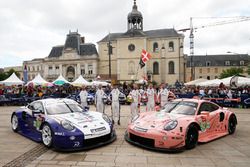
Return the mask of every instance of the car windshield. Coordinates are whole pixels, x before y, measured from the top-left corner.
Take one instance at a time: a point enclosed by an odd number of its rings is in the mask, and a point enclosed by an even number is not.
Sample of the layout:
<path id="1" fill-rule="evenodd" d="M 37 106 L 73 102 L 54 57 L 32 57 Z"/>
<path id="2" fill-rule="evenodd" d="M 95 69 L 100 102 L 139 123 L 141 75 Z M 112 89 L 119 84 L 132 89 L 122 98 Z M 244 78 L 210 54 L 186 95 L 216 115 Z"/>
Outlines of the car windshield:
<path id="1" fill-rule="evenodd" d="M 170 113 L 178 114 L 189 115 L 195 115 L 195 114 L 198 104 L 194 102 L 180 101 L 173 101 L 175 102 L 170 102 L 166 104 L 162 110 L 163 111 Z"/>
<path id="2" fill-rule="evenodd" d="M 46 107 L 46 110 L 48 115 L 63 114 L 70 113 L 79 112 L 83 112 L 83 110 L 81 106 L 77 104 L 73 103 L 66 102 L 62 101 L 64 102 L 59 102 L 55 104 L 56 103 L 52 104 L 48 104 Z"/>

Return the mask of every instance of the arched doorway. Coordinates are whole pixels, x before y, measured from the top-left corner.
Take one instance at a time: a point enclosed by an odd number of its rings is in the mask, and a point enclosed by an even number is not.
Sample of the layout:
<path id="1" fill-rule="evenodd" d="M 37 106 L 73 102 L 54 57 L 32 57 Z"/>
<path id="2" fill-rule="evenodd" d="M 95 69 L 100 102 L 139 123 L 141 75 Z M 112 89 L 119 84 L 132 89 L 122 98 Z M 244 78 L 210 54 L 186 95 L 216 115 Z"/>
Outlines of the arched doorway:
<path id="1" fill-rule="evenodd" d="M 72 82 L 75 77 L 75 68 L 73 66 L 69 66 L 67 69 L 66 77 L 68 80 L 68 81 Z"/>

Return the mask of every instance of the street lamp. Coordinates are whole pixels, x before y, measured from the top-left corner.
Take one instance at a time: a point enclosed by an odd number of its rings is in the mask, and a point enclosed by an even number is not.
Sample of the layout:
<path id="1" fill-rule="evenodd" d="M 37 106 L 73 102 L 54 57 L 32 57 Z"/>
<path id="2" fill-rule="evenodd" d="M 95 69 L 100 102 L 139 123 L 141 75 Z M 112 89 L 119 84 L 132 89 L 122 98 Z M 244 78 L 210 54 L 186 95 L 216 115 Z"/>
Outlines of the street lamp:
<path id="1" fill-rule="evenodd" d="M 108 49 L 109 63 L 109 78 L 111 81 L 111 56 L 113 47 L 112 47 L 110 39 L 107 44 Z"/>

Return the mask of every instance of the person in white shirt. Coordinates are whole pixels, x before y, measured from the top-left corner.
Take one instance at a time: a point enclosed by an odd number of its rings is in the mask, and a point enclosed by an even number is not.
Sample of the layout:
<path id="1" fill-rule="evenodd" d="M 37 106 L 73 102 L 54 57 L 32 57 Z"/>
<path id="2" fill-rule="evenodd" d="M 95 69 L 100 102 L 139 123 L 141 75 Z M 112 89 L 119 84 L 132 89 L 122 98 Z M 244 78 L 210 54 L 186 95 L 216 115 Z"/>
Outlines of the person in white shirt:
<path id="1" fill-rule="evenodd" d="M 79 95 L 80 97 L 81 105 L 83 108 L 84 109 L 88 106 L 87 101 L 88 92 L 86 90 L 85 86 L 83 86 L 81 91 Z"/>
<path id="2" fill-rule="evenodd" d="M 168 101 L 169 92 L 164 83 L 163 85 L 162 83 L 161 88 L 158 94 L 158 99 L 160 103 L 161 107 L 163 107 Z"/>
<path id="3" fill-rule="evenodd" d="M 116 83 L 113 87 L 112 92 L 111 90 L 112 100 L 111 110 L 112 114 L 112 121 L 114 124 L 116 121 L 119 126 L 120 124 L 120 110 L 119 97 L 120 93 L 119 88 L 118 90 Z"/>
<path id="4" fill-rule="evenodd" d="M 156 94 L 152 84 L 150 84 L 146 92 L 148 98 L 147 107 L 147 111 L 154 111 L 155 107 L 155 100 Z"/>
<path id="5" fill-rule="evenodd" d="M 139 92 L 138 88 L 136 84 L 135 85 L 134 83 L 133 88 L 130 92 L 129 95 L 132 96 L 132 100 L 133 99 L 130 106 L 131 108 L 131 117 L 132 119 L 137 115 L 139 111 L 138 110 L 138 104 L 139 106 L 141 96 Z"/>
<path id="6" fill-rule="evenodd" d="M 103 98 L 105 93 L 104 92 L 102 89 L 102 85 L 100 84 L 98 87 L 98 88 L 95 95 L 95 100 L 96 110 L 99 112 L 103 112 L 104 114 L 104 105 Z"/>

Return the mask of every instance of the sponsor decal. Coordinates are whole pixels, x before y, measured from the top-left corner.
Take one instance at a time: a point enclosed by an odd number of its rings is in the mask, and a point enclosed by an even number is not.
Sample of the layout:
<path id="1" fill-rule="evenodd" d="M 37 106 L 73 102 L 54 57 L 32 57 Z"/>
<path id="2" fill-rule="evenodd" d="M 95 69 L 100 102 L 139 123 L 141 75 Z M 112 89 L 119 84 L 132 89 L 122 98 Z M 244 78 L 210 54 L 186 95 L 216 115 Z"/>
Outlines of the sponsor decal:
<path id="1" fill-rule="evenodd" d="M 143 132 L 147 132 L 148 129 L 146 129 L 139 127 L 135 126 L 134 129 L 136 131 Z"/>
<path id="2" fill-rule="evenodd" d="M 198 121 L 199 124 L 202 132 L 204 132 L 208 129 L 210 128 L 210 122 L 208 121 L 204 118 L 200 118 Z"/>
<path id="3" fill-rule="evenodd" d="M 64 132 L 55 132 L 55 135 L 61 136 L 65 136 Z"/>
<path id="4" fill-rule="evenodd" d="M 39 115 L 35 118 L 37 119 L 33 122 L 33 126 L 36 127 L 36 128 L 38 131 L 43 121 L 45 120 L 43 116 L 41 115 Z"/>
<path id="5" fill-rule="evenodd" d="M 89 130 L 93 133 L 98 132 L 106 130 L 106 127 L 100 127 L 102 128 L 93 129 Z"/>

